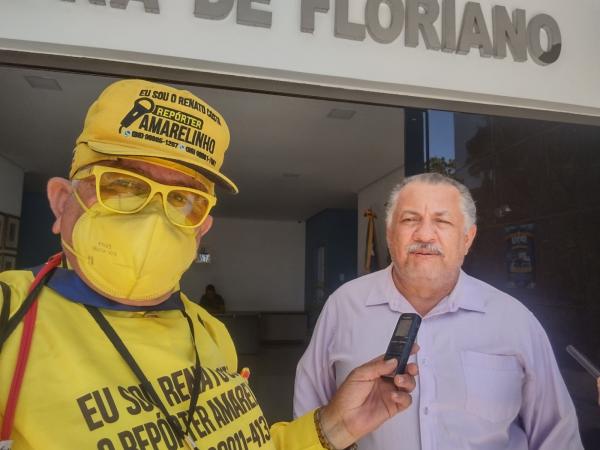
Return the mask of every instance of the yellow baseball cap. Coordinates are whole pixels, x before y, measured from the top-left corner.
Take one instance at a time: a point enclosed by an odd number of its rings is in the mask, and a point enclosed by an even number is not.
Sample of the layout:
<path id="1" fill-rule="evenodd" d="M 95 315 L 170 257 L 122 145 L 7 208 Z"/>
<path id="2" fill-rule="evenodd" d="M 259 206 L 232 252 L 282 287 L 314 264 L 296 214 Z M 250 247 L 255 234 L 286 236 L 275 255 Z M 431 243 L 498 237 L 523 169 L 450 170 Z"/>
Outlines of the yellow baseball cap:
<path id="1" fill-rule="evenodd" d="M 237 193 L 238 189 L 234 182 L 220 172 L 224 157 L 230 141 L 229 129 L 223 117 L 213 108 L 190 92 L 143 80 L 133 79 L 118 81 L 108 86 L 88 110 L 83 130 L 76 142 L 70 174 L 71 178 L 82 167 L 93 162 L 121 157 L 159 158 L 177 167 L 185 166 L 232 192 Z"/>

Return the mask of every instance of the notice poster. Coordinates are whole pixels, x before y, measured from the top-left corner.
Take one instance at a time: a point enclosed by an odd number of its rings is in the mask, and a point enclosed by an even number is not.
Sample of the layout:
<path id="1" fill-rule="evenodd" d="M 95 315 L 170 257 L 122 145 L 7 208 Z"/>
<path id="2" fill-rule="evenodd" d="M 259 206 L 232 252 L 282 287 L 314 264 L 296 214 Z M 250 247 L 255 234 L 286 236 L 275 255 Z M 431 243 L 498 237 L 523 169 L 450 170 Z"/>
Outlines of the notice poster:
<path id="1" fill-rule="evenodd" d="M 535 224 L 523 224 L 519 225 L 513 225 L 505 227 L 505 238 L 507 243 L 506 254 L 506 262 L 508 277 L 508 287 L 531 288 L 535 288 L 535 262 L 534 239 Z"/>

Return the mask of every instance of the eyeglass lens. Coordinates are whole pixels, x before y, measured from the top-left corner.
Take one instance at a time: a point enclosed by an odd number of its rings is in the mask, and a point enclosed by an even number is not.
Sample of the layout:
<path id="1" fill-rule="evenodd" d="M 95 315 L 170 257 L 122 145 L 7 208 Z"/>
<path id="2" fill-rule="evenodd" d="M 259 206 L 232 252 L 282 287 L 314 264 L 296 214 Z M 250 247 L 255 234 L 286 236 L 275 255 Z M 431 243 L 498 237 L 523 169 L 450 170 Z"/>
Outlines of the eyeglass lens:
<path id="1" fill-rule="evenodd" d="M 145 181 L 132 175 L 114 172 L 104 172 L 100 177 L 99 184 L 100 200 L 108 207 L 117 211 L 128 213 L 136 211 L 146 202 L 152 190 L 151 185 Z M 170 189 L 167 194 L 166 200 L 166 214 L 173 223 L 185 226 L 194 226 L 199 224 L 205 217 L 209 204 L 208 200 L 200 195 L 186 190 Z"/>

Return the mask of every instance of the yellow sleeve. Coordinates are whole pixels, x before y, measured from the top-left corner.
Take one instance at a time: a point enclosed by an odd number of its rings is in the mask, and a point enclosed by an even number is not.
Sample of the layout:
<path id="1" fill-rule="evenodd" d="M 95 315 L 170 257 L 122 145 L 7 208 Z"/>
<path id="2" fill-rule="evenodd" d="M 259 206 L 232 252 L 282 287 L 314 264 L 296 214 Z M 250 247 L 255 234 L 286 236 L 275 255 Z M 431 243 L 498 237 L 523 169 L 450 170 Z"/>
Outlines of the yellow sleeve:
<path id="1" fill-rule="evenodd" d="M 29 271 L 16 271 L 12 270 L 10 271 L 0 272 L 0 282 L 5 286 L 0 286 L 0 332 L 3 332 L 5 327 L 9 320 L 17 311 L 22 305 L 27 295 L 30 286 L 33 280 L 33 274 Z M 5 288 L 10 299 L 4 298 Z M 14 329 L 12 334 L 7 337 L 11 338 L 14 333 Z"/>
<path id="2" fill-rule="evenodd" d="M 8 312 L 8 317 L 11 317 L 18 310 L 27 294 L 27 291 L 33 279 L 31 272 L 25 271 L 6 271 L 0 273 L 0 281 L 4 282 L 10 290 L 10 308 Z M 12 381 L 12 375 L 14 371 L 14 362 L 17 356 L 11 353 L 7 354 L 5 342 L 0 355 L 0 365 L 1 378 L 5 381 L 0 387 L 0 424 L 4 419 L 5 403 L 8 396 L 9 387 Z M 2 289 L 0 287 L 0 312 L 4 306 L 5 300 Z M 16 335 L 19 340 L 22 331 L 16 330 L 12 333 L 11 337 Z M 0 324 L 0 331 L 3 331 L 2 324 Z"/>
<path id="3" fill-rule="evenodd" d="M 324 450 L 320 443 L 316 430 L 314 422 L 314 411 L 311 411 L 291 422 L 282 422 L 276 423 L 271 426 L 271 436 L 277 450 Z"/>
<path id="4" fill-rule="evenodd" d="M 10 315 L 12 316 L 21 305 L 23 301 L 27 296 L 28 290 L 34 278 L 32 273 L 29 271 L 17 271 L 13 270 L 0 273 L 0 281 L 4 282 L 9 288 L 11 292 L 10 307 Z M 4 301 L 1 288 L 0 291 L 0 307 L 3 305 Z"/>

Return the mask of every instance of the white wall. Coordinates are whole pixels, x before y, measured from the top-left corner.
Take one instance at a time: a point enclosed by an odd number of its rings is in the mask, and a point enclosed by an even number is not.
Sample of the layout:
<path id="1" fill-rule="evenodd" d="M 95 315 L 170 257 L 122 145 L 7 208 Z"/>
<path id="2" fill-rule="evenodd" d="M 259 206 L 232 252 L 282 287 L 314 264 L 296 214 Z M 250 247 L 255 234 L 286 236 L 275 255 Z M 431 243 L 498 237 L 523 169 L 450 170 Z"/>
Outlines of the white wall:
<path id="1" fill-rule="evenodd" d="M 235 10 L 223 20 L 210 20 L 194 17 L 194 1 L 160 1 L 160 14 L 145 13 L 143 2 L 131 1 L 124 10 L 87 1 L 14 0 L 2 2 L 0 18 L 0 48 L 14 50 L 87 57 L 308 83 L 401 94 L 411 96 L 513 106 L 596 116 L 600 116 L 600 91 L 597 86 L 600 69 L 600 53 L 596 48 L 600 38 L 600 2 L 596 0 L 515 0 L 479 1 L 488 31 L 492 32 L 492 5 L 505 6 L 509 14 L 517 9 L 526 10 L 527 21 L 539 14 L 551 15 L 559 25 L 563 42 L 560 57 L 553 65 L 541 66 L 530 60 L 516 63 L 511 56 L 502 59 L 481 57 L 474 47 L 467 55 L 428 50 L 421 36 L 415 49 L 404 45 L 405 30 L 392 43 L 380 44 L 367 35 L 363 42 L 334 37 L 335 4 L 340 2 L 329 1 L 330 9 L 327 13 L 315 12 L 315 34 L 301 32 L 301 2 L 281 0 L 264 4 L 254 3 L 253 8 L 272 12 L 272 24 L 270 29 L 237 24 Z M 350 0 L 349 21 L 365 24 L 365 0 Z M 457 35 L 468 0 L 456 0 Z M 434 25 L 440 36 L 442 20 L 439 16 Z M 127 30 L 125 39 L 121 33 L 106 30 Z M 389 18 L 389 11 L 382 7 L 382 13 Z"/>
<path id="2" fill-rule="evenodd" d="M 404 119 L 404 110 L 402 110 L 402 116 L 398 123 L 397 134 L 389 137 L 396 140 L 398 149 L 396 163 L 394 167 L 390 167 L 391 172 L 370 184 L 358 192 L 358 235 L 357 258 L 357 273 L 359 276 L 366 273 L 364 268 L 367 226 L 367 219 L 363 216 L 366 210 L 371 208 L 377 217 L 375 221 L 376 230 L 378 267 L 382 268 L 386 266 L 388 262 L 388 257 L 385 233 L 385 216 L 386 204 L 389 194 L 393 187 L 404 179 L 405 138 Z"/>
<path id="3" fill-rule="evenodd" d="M 218 292 L 224 297 L 227 310 L 236 311 L 304 311 L 305 251 L 305 223 L 282 221 L 247 220 L 232 218 L 215 218 L 213 227 L 203 240 L 201 246 L 205 246 L 211 254 L 212 260 L 210 264 L 193 264 L 182 280 L 182 289 L 190 296 L 199 298 L 204 291 L 206 284 L 214 284 Z"/>
<path id="4" fill-rule="evenodd" d="M 1 156 L 0 157 L 0 212 L 20 217 L 21 213 L 21 208 L 23 188 L 24 172 L 22 169 Z"/>
<path id="5" fill-rule="evenodd" d="M 388 256 L 385 232 L 385 213 L 387 201 L 390 193 L 394 186 L 404 179 L 404 167 L 401 167 L 367 187 L 358 193 L 358 239 L 357 272 L 360 276 L 366 273 L 364 268 L 367 226 L 367 220 L 363 215 L 366 210 L 370 208 L 374 211 L 377 217 L 375 221 L 376 231 L 378 264 L 380 269 L 384 267 L 388 264 Z"/>

